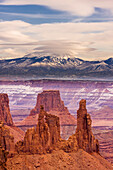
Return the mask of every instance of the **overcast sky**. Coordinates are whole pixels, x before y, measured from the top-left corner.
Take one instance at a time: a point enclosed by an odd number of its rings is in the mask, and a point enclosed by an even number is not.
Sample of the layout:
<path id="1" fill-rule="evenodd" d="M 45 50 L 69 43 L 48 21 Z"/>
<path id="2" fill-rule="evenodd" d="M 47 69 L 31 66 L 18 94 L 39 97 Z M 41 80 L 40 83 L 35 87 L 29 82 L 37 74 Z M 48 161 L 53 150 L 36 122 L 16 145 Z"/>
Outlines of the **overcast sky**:
<path id="1" fill-rule="evenodd" d="M 37 54 L 54 55 L 63 56 L 68 55 L 81 58 L 87 60 L 97 60 L 106 59 L 113 56 L 113 0 L 51 0 L 0 0 L 0 59 L 9 58 L 22 57 L 27 54 L 36 52 Z"/>

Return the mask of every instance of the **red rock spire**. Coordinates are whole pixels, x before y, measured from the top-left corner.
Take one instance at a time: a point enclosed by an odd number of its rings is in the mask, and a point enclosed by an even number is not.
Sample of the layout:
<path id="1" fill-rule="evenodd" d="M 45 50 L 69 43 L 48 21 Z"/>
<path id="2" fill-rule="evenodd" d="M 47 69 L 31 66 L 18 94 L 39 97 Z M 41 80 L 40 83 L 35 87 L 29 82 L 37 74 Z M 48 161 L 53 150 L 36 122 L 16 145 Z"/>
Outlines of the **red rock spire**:
<path id="1" fill-rule="evenodd" d="M 13 121 L 10 113 L 9 104 L 9 99 L 7 94 L 2 94 L 1 92 L 0 97 L 0 121 L 4 122 L 4 124 L 11 126 L 13 125 Z"/>
<path id="2" fill-rule="evenodd" d="M 83 149 L 88 152 L 99 152 L 99 146 L 98 139 L 97 141 L 93 135 L 91 128 L 91 123 L 92 123 L 90 115 L 87 113 L 86 104 L 86 100 L 82 99 L 79 104 L 79 108 L 77 112 L 77 125 L 76 134 L 78 145 L 78 147 Z"/>

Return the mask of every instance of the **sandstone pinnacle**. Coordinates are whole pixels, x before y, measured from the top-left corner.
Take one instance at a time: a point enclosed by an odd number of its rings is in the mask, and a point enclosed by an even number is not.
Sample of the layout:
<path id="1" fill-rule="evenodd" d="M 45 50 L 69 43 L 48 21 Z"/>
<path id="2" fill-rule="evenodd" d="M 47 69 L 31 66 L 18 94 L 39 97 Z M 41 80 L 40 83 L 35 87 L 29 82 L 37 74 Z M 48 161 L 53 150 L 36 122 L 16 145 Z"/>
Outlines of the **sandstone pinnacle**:
<path id="1" fill-rule="evenodd" d="M 9 99 L 7 94 L 5 94 L 1 93 L 0 96 L 0 121 L 4 122 L 6 125 L 12 126 L 13 125 L 13 121 L 10 113 L 9 104 Z"/>
<path id="2" fill-rule="evenodd" d="M 87 113 L 86 104 L 86 100 L 82 99 L 79 104 L 79 108 L 77 112 L 77 124 L 76 135 L 77 139 L 78 147 L 85 150 L 87 152 L 99 152 L 99 144 L 97 138 L 96 140 L 92 132 L 91 127 L 91 123 L 92 123 L 90 115 Z"/>

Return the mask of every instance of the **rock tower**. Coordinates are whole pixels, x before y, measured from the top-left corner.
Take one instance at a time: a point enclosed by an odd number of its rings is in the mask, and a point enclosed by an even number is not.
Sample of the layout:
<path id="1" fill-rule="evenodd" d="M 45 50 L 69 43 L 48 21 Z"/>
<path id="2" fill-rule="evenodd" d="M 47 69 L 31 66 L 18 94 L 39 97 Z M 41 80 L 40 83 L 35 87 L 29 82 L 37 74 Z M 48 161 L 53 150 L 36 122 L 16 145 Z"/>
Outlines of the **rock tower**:
<path id="1" fill-rule="evenodd" d="M 56 144 L 60 139 L 60 125 L 59 118 L 57 116 L 49 114 L 48 115 L 46 111 L 45 113 L 43 106 L 41 104 L 40 109 L 40 111 L 38 119 L 38 123 L 36 129 L 34 128 L 28 129 L 26 133 L 25 134 L 24 140 L 22 143 L 21 141 L 16 144 L 16 148 L 17 152 L 21 152 L 36 153 L 44 153 L 49 152 L 54 149 L 54 148 Z"/>
<path id="2" fill-rule="evenodd" d="M 10 125 L 8 126 L 13 126 L 13 121 L 10 113 L 9 104 L 9 99 L 7 94 L 5 94 L 1 93 L 0 96 L 0 121 L 1 121 L 5 124 Z"/>
<path id="3" fill-rule="evenodd" d="M 90 115 L 87 113 L 86 104 L 86 100 L 82 99 L 79 104 L 79 108 L 77 112 L 77 125 L 76 134 L 78 146 L 79 148 L 83 149 L 87 152 L 91 153 L 92 152 L 99 152 L 99 144 L 97 138 L 96 140 L 92 132 L 91 127 L 91 123 L 92 123 Z"/>

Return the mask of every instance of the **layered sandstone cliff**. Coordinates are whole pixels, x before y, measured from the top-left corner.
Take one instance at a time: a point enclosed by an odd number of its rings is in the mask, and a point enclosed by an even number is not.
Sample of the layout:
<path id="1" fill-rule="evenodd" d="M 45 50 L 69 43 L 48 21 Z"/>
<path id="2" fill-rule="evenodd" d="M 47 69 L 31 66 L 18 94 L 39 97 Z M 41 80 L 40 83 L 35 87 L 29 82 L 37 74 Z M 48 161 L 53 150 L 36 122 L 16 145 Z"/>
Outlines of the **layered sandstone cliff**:
<path id="1" fill-rule="evenodd" d="M 79 104 L 79 110 L 77 112 L 77 124 L 76 135 L 77 139 L 78 147 L 86 151 L 87 152 L 97 152 L 98 154 L 99 150 L 99 144 L 97 138 L 96 140 L 92 132 L 91 127 L 91 123 L 92 123 L 90 115 L 87 113 L 86 104 L 86 100 L 82 99 Z"/>
<path id="2" fill-rule="evenodd" d="M 14 125 L 13 124 L 13 121 L 10 113 L 9 104 L 9 99 L 7 94 L 2 94 L 1 92 L 0 97 L 0 121 L 1 121 L 10 126 Z"/>
<path id="3" fill-rule="evenodd" d="M 33 115 L 31 116 L 38 114 L 39 114 L 40 109 L 40 105 L 43 105 L 44 106 L 44 110 L 48 113 L 58 116 L 60 119 L 60 124 L 63 125 L 67 125 L 65 124 L 72 125 L 76 125 L 76 120 L 69 112 L 67 108 L 67 107 L 64 106 L 64 102 L 61 99 L 59 90 L 48 90 L 46 91 L 41 92 L 43 93 L 38 94 L 37 98 L 37 102 L 35 108 L 31 110 L 30 116 Z"/>
<path id="4" fill-rule="evenodd" d="M 53 111 L 65 112 L 67 113 L 68 111 L 66 107 L 64 106 L 64 102 L 61 100 L 59 91 L 57 90 L 48 90 L 46 91 L 41 92 L 43 93 L 38 94 L 37 98 L 37 102 L 35 108 L 32 110 L 31 111 L 30 115 L 34 115 L 38 113 L 39 113 L 40 109 L 40 105 L 43 105 L 44 106 L 44 110 L 47 112 L 54 110 Z"/>

